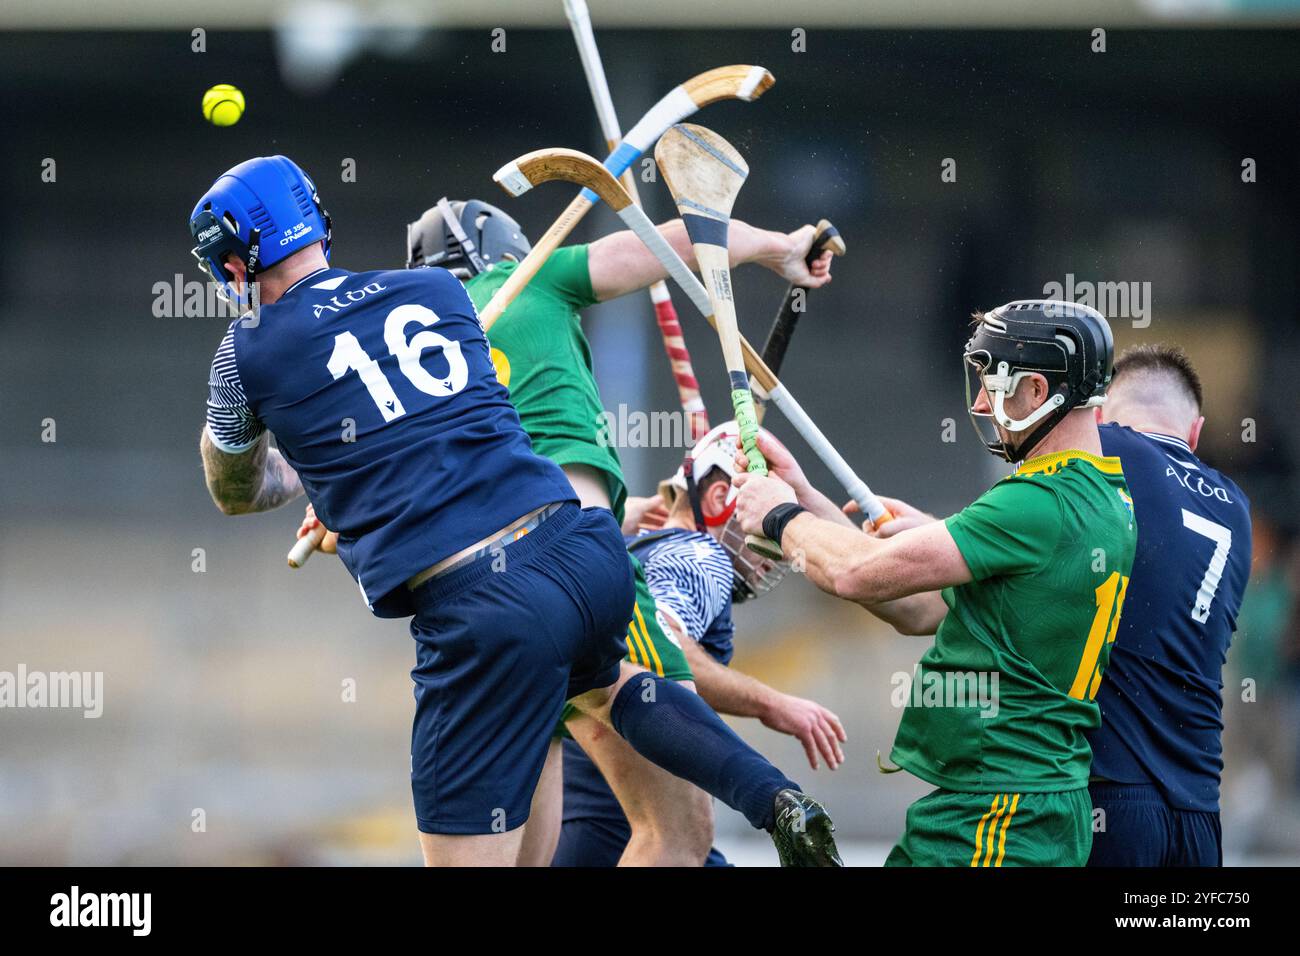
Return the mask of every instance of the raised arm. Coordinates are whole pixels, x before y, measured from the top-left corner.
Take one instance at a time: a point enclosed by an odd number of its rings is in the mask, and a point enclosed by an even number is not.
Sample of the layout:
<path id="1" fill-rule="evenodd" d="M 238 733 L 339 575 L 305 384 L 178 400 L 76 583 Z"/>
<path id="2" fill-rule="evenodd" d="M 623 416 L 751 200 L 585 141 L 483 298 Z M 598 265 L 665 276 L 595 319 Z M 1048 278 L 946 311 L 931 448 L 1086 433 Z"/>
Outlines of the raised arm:
<path id="1" fill-rule="evenodd" d="M 803 260 L 811 246 L 815 233 L 814 226 L 806 225 L 789 234 L 761 229 L 733 219 L 730 224 L 728 242 L 732 266 L 753 262 L 765 266 L 789 281 L 808 288 L 816 288 L 829 282 L 831 253 L 827 251 L 809 270 Z M 600 238 L 588 247 L 588 261 L 592 290 L 598 300 L 604 301 L 637 291 L 667 277 L 665 268 L 631 231 L 625 230 Z M 658 226 L 659 231 L 688 266 L 697 269 L 692 246 L 679 219 Z"/>

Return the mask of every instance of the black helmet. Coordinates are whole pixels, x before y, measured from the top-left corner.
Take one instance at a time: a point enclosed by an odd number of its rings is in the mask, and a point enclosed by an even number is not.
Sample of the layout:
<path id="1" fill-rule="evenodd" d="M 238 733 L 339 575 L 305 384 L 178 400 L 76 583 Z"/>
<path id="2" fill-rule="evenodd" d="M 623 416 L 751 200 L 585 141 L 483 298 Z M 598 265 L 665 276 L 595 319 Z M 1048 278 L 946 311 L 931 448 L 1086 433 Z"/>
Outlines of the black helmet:
<path id="1" fill-rule="evenodd" d="M 417 221 L 407 225 L 407 268 L 434 266 L 445 268 L 463 280 L 487 271 L 505 259 L 521 260 L 532 248 L 517 222 L 498 208 L 479 200 L 449 201 L 444 197 L 434 206 L 425 211 Z"/>
<path id="2" fill-rule="evenodd" d="M 1094 308 L 1065 301 L 1047 300 L 1016 300 L 976 317 L 976 327 L 964 350 L 968 406 L 974 427 L 991 452 L 1015 463 L 1022 460 L 1072 409 L 1101 405 L 1112 376 L 1114 352 L 1111 330 L 1104 316 Z M 1021 379 L 1031 373 L 1042 374 L 1048 382 L 1049 398 L 1024 419 L 1014 420 L 1004 411 L 1004 398 L 1013 394 Z M 1024 434 L 1017 443 L 987 438 L 977 419 L 990 417 L 1009 432 Z M 973 379 L 978 380 L 988 396 L 991 413 L 974 413 Z"/>

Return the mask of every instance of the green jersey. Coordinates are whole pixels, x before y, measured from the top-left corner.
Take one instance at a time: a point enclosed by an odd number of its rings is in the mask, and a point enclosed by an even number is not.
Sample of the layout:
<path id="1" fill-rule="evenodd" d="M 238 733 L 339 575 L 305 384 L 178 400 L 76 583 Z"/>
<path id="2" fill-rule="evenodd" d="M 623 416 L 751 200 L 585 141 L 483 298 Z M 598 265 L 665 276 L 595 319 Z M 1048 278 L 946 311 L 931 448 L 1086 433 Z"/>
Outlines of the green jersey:
<path id="1" fill-rule="evenodd" d="M 949 611 L 916 669 L 892 754 L 895 763 L 942 789 L 969 793 L 1062 791 L 1087 786 L 1092 755 L 1084 732 L 1101 724 L 1095 696 L 1114 639 L 1134 557 L 1137 534 L 1132 503 L 1118 459 L 1068 451 L 1033 458 L 945 523 L 972 574 L 972 582 L 942 592 Z"/>
<path id="2" fill-rule="evenodd" d="M 600 441 L 603 409 L 594 375 L 590 349 L 581 325 L 579 311 L 597 302 L 591 287 L 586 244 L 556 249 L 514 302 L 505 310 L 489 332 L 490 352 L 500 380 L 508 389 L 534 451 L 561 466 L 581 464 L 594 467 L 605 475 L 614 512 L 621 517 L 626 490 L 620 462 L 612 443 Z M 477 309 L 482 309 L 517 266 L 507 261 L 467 281 L 466 288 Z"/>

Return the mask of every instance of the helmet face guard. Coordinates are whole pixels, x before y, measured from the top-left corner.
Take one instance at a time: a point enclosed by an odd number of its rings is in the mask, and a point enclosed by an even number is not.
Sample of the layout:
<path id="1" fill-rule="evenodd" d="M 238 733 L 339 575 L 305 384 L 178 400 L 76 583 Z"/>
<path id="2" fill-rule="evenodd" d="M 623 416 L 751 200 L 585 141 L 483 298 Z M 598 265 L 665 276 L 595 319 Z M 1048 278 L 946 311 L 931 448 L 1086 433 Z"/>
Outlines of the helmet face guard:
<path id="1" fill-rule="evenodd" d="M 746 546 L 745 541 L 746 536 L 733 512 L 726 520 L 718 536 L 718 541 L 731 559 L 733 570 L 732 603 L 740 603 L 759 596 L 773 589 L 783 579 L 790 569 L 790 563 L 783 561 L 775 561 L 765 558 Z"/>
<path id="2" fill-rule="evenodd" d="M 1034 432 L 1019 442 L 1004 439 L 996 426 L 1015 434 L 1027 432 L 1065 404 L 1065 396 L 1060 390 L 1054 391 L 1048 399 L 1024 418 L 1014 420 L 1006 410 L 1006 399 L 1012 397 L 1020 383 L 1035 373 L 1032 369 L 1012 372 L 1006 360 L 998 362 L 995 368 L 989 369 L 993 359 L 986 350 L 967 351 L 964 356 L 966 399 L 969 417 L 976 432 L 989 450 L 1011 462 L 1019 462 L 1033 445 L 1025 442 Z M 975 412 L 976 401 L 982 389 L 990 408 L 987 412 Z M 1032 444 L 1036 444 L 1043 436 L 1036 436 Z"/>
<path id="3" fill-rule="evenodd" d="M 249 243 L 242 240 L 233 226 L 221 219 L 209 208 L 198 213 L 191 222 L 190 228 L 198 244 L 191 251 L 200 269 L 217 287 L 218 293 L 224 301 L 241 308 L 251 306 L 252 277 L 256 270 L 260 241 L 260 230 L 252 229 Z M 236 255 L 246 263 L 249 280 L 244 293 L 239 293 L 233 284 L 231 276 L 224 267 L 226 256 Z"/>
<path id="4" fill-rule="evenodd" d="M 977 434 L 990 452 L 1011 462 L 1021 462 L 1072 409 L 1103 404 L 1113 365 L 1113 346 L 1109 327 L 1102 315 L 1089 307 L 1048 300 L 1018 300 L 986 313 L 964 348 L 965 383 L 968 413 Z M 1021 418 L 1013 418 L 1005 405 L 1023 381 L 1036 373 L 1047 381 L 1048 395 L 1042 404 Z M 977 396 L 983 393 L 989 409 L 976 412 Z"/>
<path id="5" fill-rule="evenodd" d="M 745 535 L 735 514 L 738 493 L 734 486 L 729 486 L 724 507 L 720 513 L 711 517 L 704 514 L 700 499 L 698 481 L 717 468 L 729 479 L 735 475 L 734 461 L 739 441 L 738 428 L 733 420 L 716 426 L 700 440 L 687 456 L 682 466 L 672 478 L 660 485 L 660 493 L 670 507 L 678 494 L 685 493 L 689 498 L 698 532 L 713 535 L 729 556 L 733 570 L 732 601 L 739 603 L 767 592 L 776 586 L 789 570 L 789 562 L 779 562 L 764 558 L 745 546 Z"/>

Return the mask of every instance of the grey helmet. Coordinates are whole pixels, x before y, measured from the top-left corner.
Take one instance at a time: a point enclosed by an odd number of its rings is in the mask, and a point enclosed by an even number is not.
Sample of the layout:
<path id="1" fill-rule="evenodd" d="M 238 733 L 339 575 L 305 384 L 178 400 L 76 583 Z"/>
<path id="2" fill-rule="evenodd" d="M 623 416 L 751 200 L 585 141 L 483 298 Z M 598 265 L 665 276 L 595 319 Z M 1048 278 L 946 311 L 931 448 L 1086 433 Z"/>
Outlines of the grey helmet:
<path id="1" fill-rule="evenodd" d="M 463 281 L 486 272 L 502 261 L 520 261 L 532 248 L 518 223 L 499 208 L 479 200 L 449 201 L 444 197 L 423 213 L 419 219 L 407 225 L 407 269 L 433 266 L 446 268 Z"/>

